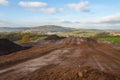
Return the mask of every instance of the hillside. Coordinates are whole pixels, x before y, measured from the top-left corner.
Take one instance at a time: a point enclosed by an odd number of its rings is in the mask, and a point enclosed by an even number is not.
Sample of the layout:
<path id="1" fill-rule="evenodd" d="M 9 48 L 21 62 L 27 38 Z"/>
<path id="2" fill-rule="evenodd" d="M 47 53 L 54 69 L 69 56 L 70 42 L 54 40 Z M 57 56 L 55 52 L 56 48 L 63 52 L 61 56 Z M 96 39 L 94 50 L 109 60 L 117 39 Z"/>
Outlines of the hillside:
<path id="1" fill-rule="evenodd" d="M 18 32 L 22 31 L 29 30 L 29 28 L 23 27 L 0 27 L 0 32 Z"/>
<path id="2" fill-rule="evenodd" d="M 18 28 L 10 27 L 0 27 L 0 32 L 14 32 L 18 31 L 16 32 L 21 31 L 27 31 L 40 32 L 44 33 L 53 32 L 51 33 L 55 32 L 53 33 L 60 32 L 69 32 L 74 30 L 76 30 L 72 28 L 60 27 L 62 26 L 49 25 L 45 25 L 43 26 L 29 27 L 16 27 Z"/>
<path id="3" fill-rule="evenodd" d="M 31 31 L 38 32 L 46 33 L 51 32 L 55 33 L 62 32 L 69 32 L 74 30 L 76 30 L 72 28 L 60 27 L 62 26 L 49 25 L 44 25 L 46 26 L 41 26 L 33 27 L 30 29 Z"/>

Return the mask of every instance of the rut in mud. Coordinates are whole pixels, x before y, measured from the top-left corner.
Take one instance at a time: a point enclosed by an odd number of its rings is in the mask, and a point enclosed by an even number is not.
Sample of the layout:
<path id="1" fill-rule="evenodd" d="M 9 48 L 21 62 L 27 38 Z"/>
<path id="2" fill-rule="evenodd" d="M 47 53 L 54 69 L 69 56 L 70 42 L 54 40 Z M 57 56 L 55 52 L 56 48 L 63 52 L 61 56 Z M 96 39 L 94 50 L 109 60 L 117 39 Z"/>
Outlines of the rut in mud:
<path id="1" fill-rule="evenodd" d="M 87 75 L 92 78 L 90 80 L 110 80 L 110 79 L 106 79 L 109 75 L 111 79 L 111 80 L 117 79 L 119 80 L 120 78 L 113 75 L 115 75 L 120 76 L 120 49 L 114 47 L 109 46 L 106 44 L 98 43 L 96 40 L 87 38 L 82 38 L 70 37 L 58 41 L 47 46 L 48 46 L 50 51 L 48 51 L 47 54 L 33 59 L 31 59 L 8 68 L 0 70 L 0 80 L 41 80 L 49 80 L 47 79 L 54 80 L 72 80 L 70 79 L 78 80 L 82 80 L 84 79 L 80 78 L 74 76 L 79 75 L 83 76 L 83 73 L 76 72 L 78 69 L 78 71 L 87 66 L 88 67 L 90 67 L 90 69 L 89 68 L 85 68 L 86 73 L 88 70 L 92 71 L 88 74 L 89 73 L 84 74 Z M 31 51 L 32 51 L 32 54 L 36 54 L 36 52 L 41 52 L 44 50 L 41 50 L 39 46 L 36 47 L 28 50 L 23 52 L 23 53 L 27 53 Z M 99 74 L 103 74 L 101 75 L 105 78 L 102 79 L 98 78 L 102 76 L 98 76 L 97 78 L 94 76 Z M 91 76 L 89 75 L 93 73 L 95 73 L 95 74 Z M 60 75 L 62 75 L 62 74 L 66 75 L 65 77 Z M 70 78 L 71 74 L 74 78 Z M 85 79 L 88 80 L 89 80 L 88 77 Z M 95 71 L 98 70 L 100 71 Z M 99 72 L 102 71 L 104 72 Z M 106 74 L 109 73 L 111 74 Z M 47 48 L 46 49 L 47 52 Z M 50 67 L 47 67 L 48 66 Z M 42 71 L 44 72 L 41 72 Z M 40 74 L 37 74 L 38 73 Z M 29 76 L 30 75 L 32 76 Z"/>

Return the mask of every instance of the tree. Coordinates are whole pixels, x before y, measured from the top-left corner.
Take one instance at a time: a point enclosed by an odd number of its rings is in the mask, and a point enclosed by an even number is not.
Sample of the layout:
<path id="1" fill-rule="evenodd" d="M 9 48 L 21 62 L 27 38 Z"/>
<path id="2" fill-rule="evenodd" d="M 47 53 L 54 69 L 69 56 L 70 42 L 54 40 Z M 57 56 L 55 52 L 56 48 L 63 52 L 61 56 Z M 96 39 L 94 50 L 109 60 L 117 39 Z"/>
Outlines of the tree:
<path id="1" fill-rule="evenodd" d="M 24 43 L 29 41 L 30 40 L 29 35 L 24 35 L 22 38 L 22 42 Z"/>

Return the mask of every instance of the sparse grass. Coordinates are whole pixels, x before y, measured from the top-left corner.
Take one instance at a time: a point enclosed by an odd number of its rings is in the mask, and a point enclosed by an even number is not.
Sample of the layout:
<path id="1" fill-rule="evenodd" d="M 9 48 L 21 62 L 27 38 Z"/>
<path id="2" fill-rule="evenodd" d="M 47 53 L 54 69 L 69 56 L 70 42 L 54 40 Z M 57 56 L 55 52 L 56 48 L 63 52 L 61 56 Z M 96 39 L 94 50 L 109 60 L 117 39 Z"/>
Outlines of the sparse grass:
<path id="1" fill-rule="evenodd" d="M 32 41 L 41 40 L 46 38 L 48 36 L 37 36 L 29 39 Z"/>
<path id="2" fill-rule="evenodd" d="M 108 41 L 112 41 L 118 43 L 120 43 L 120 36 L 118 37 L 108 37 L 98 38 L 99 40 Z"/>
<path id="3" fill-rule="evenodd" d="M 100 32 L 102 31 L 92 30 L 75 30 L 75 31 L 64 33 L 57 34 L 60 36 L 69 36 L 82 37 L 92 37 L 99 33 Z"/>

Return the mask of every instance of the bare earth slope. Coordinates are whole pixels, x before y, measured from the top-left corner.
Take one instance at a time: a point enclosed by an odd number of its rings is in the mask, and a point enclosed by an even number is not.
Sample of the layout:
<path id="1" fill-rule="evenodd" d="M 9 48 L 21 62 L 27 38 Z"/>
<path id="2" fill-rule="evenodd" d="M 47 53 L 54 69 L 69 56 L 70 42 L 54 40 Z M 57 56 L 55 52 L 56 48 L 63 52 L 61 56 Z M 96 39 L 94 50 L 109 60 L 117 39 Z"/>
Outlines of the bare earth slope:
<path id="1" fill-rule="evenodd" d="M 28 57 L 29 59 L 16 65 L 3 69 L 0 70 L 0 80 L 120 80 L 120 49 L 114 47 L 114 48 L 105 44 L 99 43 L 96 41 L 92 39 L 86 38 L 79 38 L 69 37 L 71 38 L 66 38 L 58 41 L 54 43 L 46 45 L 43 45 L 43 47 L 39 46 L 37 46 L 31 49 L 27 50 L 21 52 L 21 54 L 29 54 Z M 7 62 L 11 61 L 13 59 L 12 56 L 2 56 L 4 57 L 0 57 L 0 61 L 2 62 L 2 59 L 11 58 Z M 35 58 L 31 58 L 30 54 L 33 55 L 34 53 L 34 57 L 36 55 L 38 56 Z M 28 55 L 20 56 L 20 53 L 19 55 L 19 59 L 23 59 L 21 57 L 27 56 Z M 45 54 L 43 55 L 39 55 L 42 54 L 45 52 Z M 14 54 L 15 56 L 18 54 Z"/>
<path id="2" fill-rule="evenodd" d="M 0 57 L 2 55 L 6 55 L 12 53 L 10 52 L 15 52 L 25 49 L 25 48 L 19 45 L 14 43 L 11 41 L 7 39 L 0 39 Z"/>

